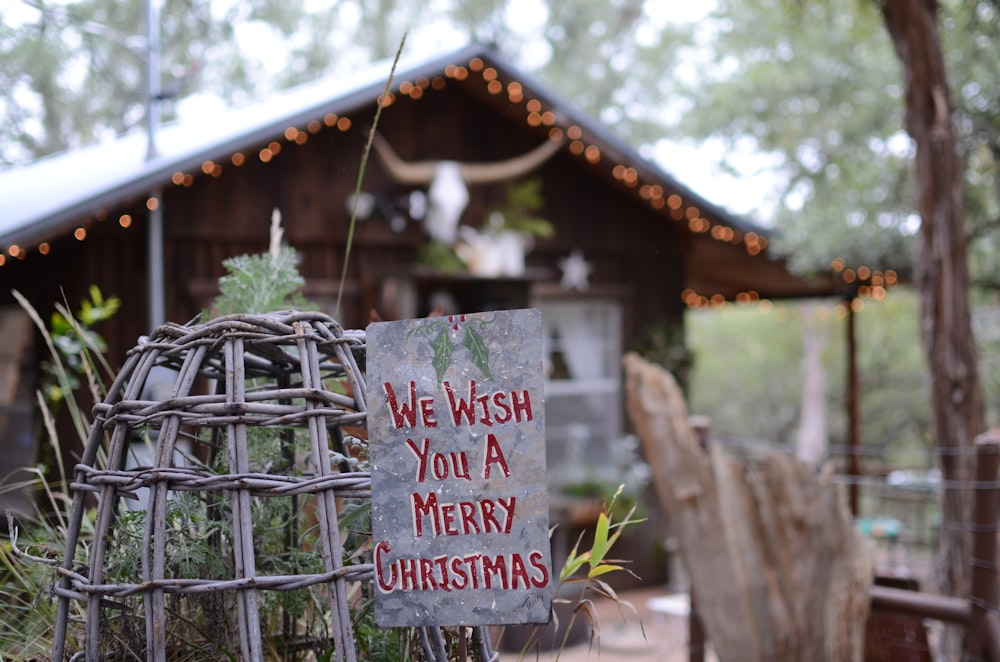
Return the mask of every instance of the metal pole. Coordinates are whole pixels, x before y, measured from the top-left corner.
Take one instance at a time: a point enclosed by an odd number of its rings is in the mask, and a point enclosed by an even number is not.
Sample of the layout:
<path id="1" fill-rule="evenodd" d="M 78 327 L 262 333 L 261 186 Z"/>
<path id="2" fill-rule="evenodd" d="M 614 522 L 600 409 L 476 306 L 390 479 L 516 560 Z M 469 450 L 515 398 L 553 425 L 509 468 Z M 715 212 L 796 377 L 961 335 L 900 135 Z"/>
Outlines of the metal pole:
<path id="1" fill-rule="evenodd" d="M 147 287 L 148 323 L 150 332 L 165 322 L 165 308 L 164 295 L 165 283 L 163 257 L 163 206 L 162 191 L 157 189 L 150 192 L 147 237 L 147 260 L 148 278 Z M 160 82 L 159 0 L 146 0 L 146 104 L 147 162 L 157 157 L 156 130 L 160 122 L 159 90 Z"/>
<path id="2" fill-rule="evenodd" d="M 156 129 L 160 122 L 160 110 L 158 98 L 160 83 L 159 69 L 160 65 L 159 11 L 157 4 L 158 0 L 146 0 L 145 10 L 146 28 L 146 69 L 145 120 L 147 139 L 147 150 L 146 161 L 156 158 L 157 152 L 155 137 Z"/>
<path id="3" fill-rule="evenodd" d="M 158 189 L 151 193 L 150 198 L 155 201 L 155 208 L 149 211 L 148 222 L 147 250 L 148 288 L 148 323 L 150 332 L 165 322 L 164 264 L 163 229 L 163 209 L 162 192 Z"/>

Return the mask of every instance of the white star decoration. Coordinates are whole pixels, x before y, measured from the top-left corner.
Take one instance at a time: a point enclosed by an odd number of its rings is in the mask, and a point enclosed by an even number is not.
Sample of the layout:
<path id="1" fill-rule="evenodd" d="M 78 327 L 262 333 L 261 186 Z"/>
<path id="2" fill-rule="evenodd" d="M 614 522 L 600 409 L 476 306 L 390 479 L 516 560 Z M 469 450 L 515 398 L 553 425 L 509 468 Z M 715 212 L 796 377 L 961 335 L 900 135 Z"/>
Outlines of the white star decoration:
<path id="1" fill-rule="evenodd" d="M 581 250 L 575 248 L 568 257 L 559 260 L 559 265 L 563 272 L 561 284 L 564 288 L 584 291 L 589 287 L 588 278 L 593 268 L 591 264 L 585 261 Z"/>

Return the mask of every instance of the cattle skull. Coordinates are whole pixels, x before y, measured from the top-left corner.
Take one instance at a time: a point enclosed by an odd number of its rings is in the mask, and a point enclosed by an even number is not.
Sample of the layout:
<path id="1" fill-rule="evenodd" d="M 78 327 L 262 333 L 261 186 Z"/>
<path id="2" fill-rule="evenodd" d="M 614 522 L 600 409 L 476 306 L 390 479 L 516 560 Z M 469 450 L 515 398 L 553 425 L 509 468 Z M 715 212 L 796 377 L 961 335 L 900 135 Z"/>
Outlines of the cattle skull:
<path id="1" fill-rule="evenodd" d="M 463 163 L 449 160 L 406 162 L 398 156 L 384 137 L 375 132 L 373 145 L 388 173 L 401 184 L 413 186 L 428 186 L 426 215 L 424 220 L 426 232 L 433 240 L 450 245 L 456 241 L 458 227 L 461 215 L 469 201 L 468 185 L 505 181 L 525 175 L 541 165 L 561 148 L 564 140 L 550 139 L 527 153 L 502 161 L 491 163 Z"/>

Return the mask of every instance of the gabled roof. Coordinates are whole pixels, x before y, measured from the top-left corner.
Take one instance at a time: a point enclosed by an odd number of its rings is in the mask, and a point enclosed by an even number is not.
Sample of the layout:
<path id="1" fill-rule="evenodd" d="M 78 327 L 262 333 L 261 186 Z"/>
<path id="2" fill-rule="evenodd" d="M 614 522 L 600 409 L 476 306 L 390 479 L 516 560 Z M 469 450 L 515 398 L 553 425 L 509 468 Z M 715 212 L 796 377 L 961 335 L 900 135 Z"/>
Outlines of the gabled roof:
<path id="1" fill-rule="evenodd" d="M 392 60 L 387 60 L 278 92 L 257 103 L 210 116 L 162 124 L 156 131 L 156 158 L 147 159 L 146 131 L 133 131 L 114 140 L 50 156 L 0 172 L 0 249 L 6 251 L 12 245 L 29 246 L 69 232 L 82 220 L 114 205 L 168 185 L 174 172 L 197 172 L 205 161 L 227 159 L 232 153 L 271 141 L 291 126 L 302 126 L 332 113 L 342 115 L 378 100 L 392 68 Z M 635 182 L 644 182 L 646 191 L 658 188 L 664 206 L 668 196 L 663 190 L 684 200 L 683 211 L 694 207 L 705 226 L 693 231 L 696 260 L 718 262 L 718 267 L 701 266 L 706 276 L 715 273 L 720 287 L 707 292 L 726 292 L 726 298 L 735 298 L 738 286 L 724 285 L 727 269 L 735 274 L 746 271 L 745 257 L 769 273 L 765 278 L 776 286 L 766 296 L 805 296 L 829 293 L 826 284 L 818 286 L 788 274 L 782 263 L 752 250 L 733 263 L 723 245 L 733 241 L 708 235 L 709 226 L 724 226 L 744 237 L 762 237 L 765 233 L 740 217 L 702 198 L 655 164 L 647 160 L 596 121 L 579 112 L 545 86 L 511 66 L 488 47 L 474 43 L 456 51 L 430 57 L 401 58 L 396 68 L 395 82 L 442 75 L 451 66 L 478 58 L 524 84 L 546 107 L 558 110 L 559 122 L 580 127 L 590 143 L 598 145 L 603 159 L 629 169 L 626 183 L 645 197 Z M 701 286 L 714 288 L 710 278 Z"/>
<path id="2" fill-rule="evenodd" d="M 66 230 L 73 223 L 119 201 L 147 193 L 170 182 L 171 174 L 177 171 L 197 171 L 204 161 L 229 155 L 240 149 L 273 139 L 289 126 L 303 125 L 314 118 L 372 102 L 383 90 L 393 62 L 389 60 L 371 64 L 348 73 L 323 78 L 279 92 L 257 103 L 210 116 L 165 123 L 156 129 L 157 157 L 147 161 L 147 141 L 145 130 L 136 130 L 113 140 L 49 156 L 0 172 L 0 246 L 31 243 Z M 438 61 L 425 59 L 412 62 L 400 61 L 399 72 L 443 66 Z"/>

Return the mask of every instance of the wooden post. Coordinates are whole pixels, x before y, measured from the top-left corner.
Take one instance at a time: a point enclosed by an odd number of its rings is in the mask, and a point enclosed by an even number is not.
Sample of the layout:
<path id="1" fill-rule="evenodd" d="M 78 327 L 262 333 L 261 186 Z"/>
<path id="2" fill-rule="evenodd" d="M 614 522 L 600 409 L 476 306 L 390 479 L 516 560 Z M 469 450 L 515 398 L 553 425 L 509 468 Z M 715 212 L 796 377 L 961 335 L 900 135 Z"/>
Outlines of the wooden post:
<path id="1" fill-rule="evenodd" d="M 697 612 L 695 596 L 692 590 L 689 595 L 690 604 L 689 621 L 688 658 L 689 662 L 704 662 L 707 639 L 704 626 Z"/>
<path id="2" fill-rule="evenodd" d="M 993 430 L 976 437 L 975 444 L 977 461 L 973 523 L 970 593 L 971 616 L 966 639 L 966 659 L 971 660 L 983 659 L 987 613 L 997 607 L 997 582 L 996 543 L 998 516 L 1000 512 L 1000 489 L 997 482 L 1000 463 L 1000 431 Z"/>
<path id="3" fill-rule="evenodd" d="M 707 638 L 705 629 L 697 610 L 697 606 L 693 590 L 689 589 L 689 604 L 688 662 L 704 662 L 706 649 Z M 689 423 L 697 438 L 702 450 L 707 452 L 710 438 L 710 418 L 702 416 L 693 416 L 689 418 Z"/>
<path id="4" fill-rule="evenodd" d="M 858 482 L 861 472 L 858 451 L 860 436 L 860 418 L 856 330 L 856 318 L 853 306 L 854 298 L 845 300 L 847 307 L 847 349 L 848 371 L 847 398 L 848 432 L 848 459 L 847 474 L 850 480 L 848 488 L 848 503 L 851 514 L 855 517 L 859 517 L 859 486 Z"/>

